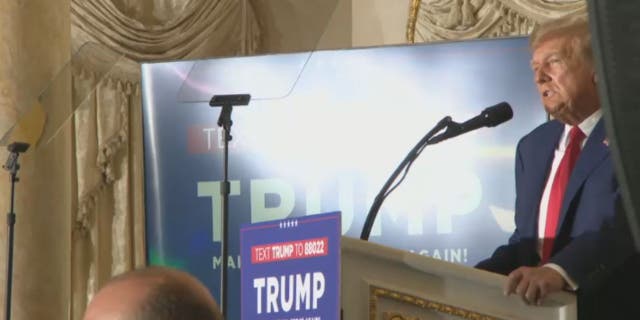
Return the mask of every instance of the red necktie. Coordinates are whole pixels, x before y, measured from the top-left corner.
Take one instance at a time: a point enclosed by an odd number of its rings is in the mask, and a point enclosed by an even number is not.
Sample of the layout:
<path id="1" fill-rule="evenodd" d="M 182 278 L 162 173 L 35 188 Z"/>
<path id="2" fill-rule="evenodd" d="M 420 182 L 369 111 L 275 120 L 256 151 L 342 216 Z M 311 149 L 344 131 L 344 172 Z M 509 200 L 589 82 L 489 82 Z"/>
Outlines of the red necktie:
<path id="1" fill-rule="evenodd" d="M 569 133 L 569 142 L 562 159 L 558 167 L 555 175 L 550 193 L 545 226 L 545 230 L 542 249 L 541 264 L 547 263 L 551 255 L 562 207 L 563 200 L 567 184 L 573 168 L 579 155 L 581 148 L 581 143 L 585 136 L 583 132 L 577 126 L 573 126 Z"/>

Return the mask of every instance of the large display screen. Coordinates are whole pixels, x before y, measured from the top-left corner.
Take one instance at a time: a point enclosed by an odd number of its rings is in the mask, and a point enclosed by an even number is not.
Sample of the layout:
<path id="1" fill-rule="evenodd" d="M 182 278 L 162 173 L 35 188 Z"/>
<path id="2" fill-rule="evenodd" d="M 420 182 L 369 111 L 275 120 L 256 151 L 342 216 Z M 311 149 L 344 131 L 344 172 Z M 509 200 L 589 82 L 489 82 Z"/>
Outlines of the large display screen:
<path id="1" fill-rule="evenodd" d="M 144 121 L 147 245 L 149 263 L 181 268 L 197 276 L 219 297 L 220 256 L 222 235 L 220 182 L 223 178 L 222 130 L 216 125 L 221 108 L 209 108 L 208 101 L 214 95 L 247 93 L 253 96 L 248 106 L 233 107 L 229 156 L 229 175 L 231 182 L 229 202 L 229 318 L 238 318 L 240 273 L 239 232 L 241 224 L 341 210 L 343 235 L 359 237 L 367 212 L 380 188 L 409 151 L 445 115 L 461 122 L 477 115 L 485 108 L 503 101 L 510 103 L 514 111 L 513 119 L 497 127 L 480 129 L 426 148 L 415 162 L 403 182 L 384 202 L 372 231 L 370 241 L 469 266 L 490 255 L 495 247 L 505 242 L 513 230 L 514 182 L 514 151 L 519 138 L 547 119 L 538 97 L 529 66 L 530 55 L 525 38 L 506 39 L 340 50 L 143 64 L 142 68 Z"/>

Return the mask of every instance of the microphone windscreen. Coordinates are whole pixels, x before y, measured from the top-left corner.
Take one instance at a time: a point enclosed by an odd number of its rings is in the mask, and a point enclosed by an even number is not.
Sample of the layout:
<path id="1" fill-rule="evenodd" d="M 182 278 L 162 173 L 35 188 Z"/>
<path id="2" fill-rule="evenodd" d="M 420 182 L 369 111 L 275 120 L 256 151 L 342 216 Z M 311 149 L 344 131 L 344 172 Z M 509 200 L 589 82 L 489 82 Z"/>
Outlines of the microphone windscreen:
<path id="1" fill-rule="evenodd" d="M 506 102 L 503 102 L 487 108 L 482 112 L 482 114 L 486 122 L 486 126 L 493 127 L 498 125 L 509 120 L 513 117 L 513 112 L 511 106 Z"/>

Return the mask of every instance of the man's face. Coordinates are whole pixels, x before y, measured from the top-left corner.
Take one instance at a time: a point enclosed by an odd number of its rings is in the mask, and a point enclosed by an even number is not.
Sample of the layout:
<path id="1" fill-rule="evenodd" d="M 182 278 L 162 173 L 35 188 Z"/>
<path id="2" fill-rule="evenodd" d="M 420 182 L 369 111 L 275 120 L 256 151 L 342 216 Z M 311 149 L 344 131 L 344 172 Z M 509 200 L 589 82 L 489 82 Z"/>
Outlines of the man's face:
<path id="1" fill-rule="evenodd" d="M 599 108 L 599 102 L 595 80 L 595 76 L 592 65 L 584 61 L 580 57 L 579 53 L 571 54 L 570 37 L 554 37 L 542 41 L 534 50 L 531 65 L 534 72 L 534 79 L 546 111 L 552 116 L 562 122 L 572 125 L 577 125 Z"/>

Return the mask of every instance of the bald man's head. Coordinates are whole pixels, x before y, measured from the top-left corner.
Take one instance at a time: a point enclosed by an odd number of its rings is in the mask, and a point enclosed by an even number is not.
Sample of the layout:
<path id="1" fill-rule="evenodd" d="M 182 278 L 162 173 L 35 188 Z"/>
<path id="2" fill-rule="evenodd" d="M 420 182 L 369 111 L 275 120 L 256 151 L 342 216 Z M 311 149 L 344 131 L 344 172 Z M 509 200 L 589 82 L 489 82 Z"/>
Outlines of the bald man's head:
<path id="1" fill-rule="evenodd" d="M 216 303 L 206 288 L 195 278 L 184 272 L 162 267 L 151 267 L 125 273 L 110 280 L 96 295 L 87 308 L 84 320 L 172 320 L 176 319 L 211 320 L 221 320 L 222 316 Z"/>

